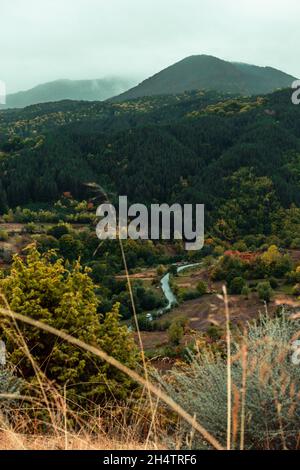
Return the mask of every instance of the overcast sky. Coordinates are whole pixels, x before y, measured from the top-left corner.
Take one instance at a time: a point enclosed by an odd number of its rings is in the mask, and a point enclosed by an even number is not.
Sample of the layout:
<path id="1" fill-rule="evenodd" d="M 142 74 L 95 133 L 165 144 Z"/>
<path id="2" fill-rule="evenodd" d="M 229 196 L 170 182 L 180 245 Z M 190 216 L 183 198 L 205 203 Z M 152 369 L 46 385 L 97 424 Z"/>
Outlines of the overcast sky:
<path id="1" fill-rule="evenodd" d="M 0 79 L 6 82 L 8 92 L 29 88 L 37 84 L 60 78 L 82 79 L 97 78 L 114 75 L 142 79 L 189 55 L 196 54 L 211 54 L 227 60 L 239 61 L 262 65 L 269 65 L 283 70 L 300 78 L 299 48 L 300 44 L 300 0 L 0 0 Z"/>

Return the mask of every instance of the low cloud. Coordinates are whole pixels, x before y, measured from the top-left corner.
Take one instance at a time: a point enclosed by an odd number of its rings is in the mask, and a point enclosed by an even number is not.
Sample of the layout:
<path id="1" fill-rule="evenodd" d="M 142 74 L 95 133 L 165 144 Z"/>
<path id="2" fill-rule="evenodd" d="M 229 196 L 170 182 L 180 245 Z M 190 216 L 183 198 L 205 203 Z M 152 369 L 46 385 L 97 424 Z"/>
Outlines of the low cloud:
<path id="1" fill-rule="evenodd" d="M 114 75 L 140 80 L 189 55 L 205 53 L 215 55 L 227 60 L 242 61 L 279 68 L 295 76 L 300 76 L 300 69 L 296 47 L 300 40 L 300 30 L 297 24 L 300 12 L 300 3 L 296 0 L 281 1 L 277 0 L 244 0 L 239 3 L 235 0 L 119 0 L 12 0 L 1 0 L 0 11 L 1 25 L 0 30 L 1 56 L 0 79 L 6 82 L 9 92 L 28 88 L 42 82 L 63 78 L 79 79 L 98 78 Z"/>

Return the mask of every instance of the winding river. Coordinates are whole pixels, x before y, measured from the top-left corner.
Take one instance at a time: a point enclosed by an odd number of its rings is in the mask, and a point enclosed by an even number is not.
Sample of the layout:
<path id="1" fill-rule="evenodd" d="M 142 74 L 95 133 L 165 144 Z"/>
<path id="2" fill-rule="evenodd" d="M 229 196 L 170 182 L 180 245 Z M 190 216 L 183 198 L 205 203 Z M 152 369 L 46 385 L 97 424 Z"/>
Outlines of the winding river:
<path id="1" fill-rule="evenodd" d="M 160 284 L 165 297 L 167 301 L 167 306 L 157 312 L 157 316 L 160 316 L 167 312 L 171 310 L 173 306 L 177 304 L 177 300 L 175 295 L 171 288 L 170 283 L 170 273 L 168 272 L 161 280 Z M 187 269 L 189 269 L 200 265 L 202 263 L 196 263 L 192 264 L 182 265 L 177 268 L 177 274 Z M 152 321 L 152 315 L 150 314 L 148 316 Z"/>

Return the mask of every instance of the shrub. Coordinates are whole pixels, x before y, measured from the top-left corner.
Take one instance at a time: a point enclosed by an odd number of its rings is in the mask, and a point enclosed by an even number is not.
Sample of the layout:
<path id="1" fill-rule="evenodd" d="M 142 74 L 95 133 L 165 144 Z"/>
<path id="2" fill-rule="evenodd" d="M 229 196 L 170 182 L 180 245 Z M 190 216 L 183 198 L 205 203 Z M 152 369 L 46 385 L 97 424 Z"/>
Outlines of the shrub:
<path id="1" fill-rule="evenodd" d="M 38 230 L 36 224 L 32 222 L 30 222 L 26 224 L 24 228 L 25 233 L 32 234 L 33 234 Z"/>
<path id="2" fill-rule="evenodd" d="M 235 277 L 229 284 L 229 293 L 233 295 L 240 295 L 246 283 L 246 281 L 241 277 Z"/>
<path id="3" fill-rule="evenodd" d="M 176 289 L 174 291 L 180 301 L 184 301 L 182 302 L 194 300 L 200 297 L 200 295 L 198 291 L 193 289 L 180 289 L 178 293 Z"/>
<path id="4" fill-rule="evenodd" d="M 207 327 L 206 333 L 208 337 L 215 341 L 217 341 L 221 339 L 224 333 L 221 327 L 216 325 L 211 324 L 208 328 Z"/>
<path id="5" fill-rule="evenodd" d="M 23 384 L 22 380 L 15 375 L 11 369 L 6 366 L 0 366 L 0 395 L 13 395 L 17 397 L 20 393 L 22 389 Z M 2 397 L 0 400 L 0 411 L 5 414 L 6 417 L 9 417 L 11 409 L 13 408 L 16 403 L 16 399 Z"/>
<path id="6" fill-rule="evenodd" d="M 244 285 L 243 289 L 242 290 L 241 295 L 242 295 L 247 299 L 248 299 L 251 292 L 251 290 L 248 285 Z"/>
<path id="7" fill-rule="evenodd" d="M 278 286 L 278 281 L 273 277 L 272 276 L 269 280 L 271 288 L 274 289 L 276 289 Z"/>
<path id="8" fill-rule="evenodd" d="M 138 315 L 138 322 L 140 331 L 153 331 L 154 326 L 153 323 L 147 314 L 143 313 Z M 136 329 L 136 324 L 134 319 L 131 320 L 133 330 L 134 329 Z"/>
<path id="9" fill-rule="evenodd" d="M 10 275 L 0 281 L 0 287 L 13 311 L 43 322 L 57 329 L 72 335 L 88 344 L 97 346 L 131 368 L 135 368 L 139 357 L 134 342 L 126 327 L 119 324 L 119 305 L 115 305 L 102 319 L 97 313 L 98 301 L 95 292 L 95 287 L 87 270 L 83 270 L 78 261 L 72 270 L 66 270 L 62 259 L 53 260 L 53 251 L 42 255 L 35 249 L 31 249 L 24 262 L 19 256 L 15 256 Z M 20 322 L 17 327 L 24 338 L 34 361 L 50 380 L 62 388 L 67 382 L 69 396 L 76 400 L 87 396 L 100 399 L 109 391 L 116 397 L 124 397 L 134 388 L 131 380 L 107 364 L 85 352 L 45 331 Z M 31 362 L 20 345 L 19 335 L 15 333 L 15 324 L 8 319 L 1 324 L 0 332 L 5 340 L 11 363 L 19 368 L 23 377 L 31 381 L 35 381 L 35 373 Z"/>
<path id="10" fill-rule="evenodd" d="M 213 281 L 219 281 L 227 279 L 227 280 L 231 280 L 237 277 L 241 277 L 243 274 L 247 265 L 239 258 L 235 256 L 231 256 L 225 255 L 219 261 L 214 268 L 211 276 Z"/>
<path id="11" fill-rule="evenodd" d="M 206 294 L 208 290 L 207 284 L 203 281 L 200 281 L 197 285 L 197 291 L 201 296 Z"/>
<path id="12" fill-rule="evenodd" d="M 73 261 L 77 259 L 82 253 L 84 248 L 82 242 L 76 238 L 76 237 L 69 234 L 65 234 L 60 237 L 59 242 L 59 248 L 61 253 L 64 258 L 70 261 Z"/>
<path id="13" fill-rule="evenodd" d="M 150 311 L 164 306 L 164 300 L 157 294 L 149 289 L 147 289 L 142 295 L 140 299 L 140 305 L 142 310 L 145 311 Z"/>
<path id="14" fill-rule="evenodd" d="M 9 249 L 1 249 L 0 252 L 0 256 L 3 260 L 6 263 L 10 263 L 13 255 L 11 250 Z"/>
<path id="15" fill-rule="evenodd" d="M 233 245 L 232 249 L 240 252 L 246 252 L 247 250 L 247 246 L 245 242 L 243 241 L 239 241 L 237 242 Z"/>
<path id="16" fill-rule="evenodd" d="M 300 238 L 296 238 L 294 239 L 293 239 L 290 245 L 290 248 L 293 249 L 300 249 Z"/>
<path id="17" fill-rule="evenodd" d="M 290 449 L 297 449 L 300 421 L 300 405 L 298 397 L 300 378 L 300 367 L 292 364 L 291 358 L 292 352 L 290 344 L 293 337 L 300 328 L 299 322 L 293 322 L 284 317 L 278 318 L 261 317 L 255 324 L 250 325 L 244 340 L 247 347 L 247 372 L 245 412 L 245 449 L 281 449 L 285 446 Z M 166 376 L 157 376 L 159 381 L 170 396 L 193 416 L 197 417 L 198 421 L 225 446 L 227 433 L 227 371 L 226 362 L 220 354 L 212 354 L 209 350 L 204 350 L 197 356 L 192 356 L 190 365 L 181 369 L 174 369 Z M 241 345 L 243 341 L 236 341 L 233 345 L 233 354 L 239 354 L 232 365 L 234 425 L 235 429 L 233 442 L 238 449 L 241 430 L 241 393 L 243 369 L 243 361 L 241 353 Z M 207 447 L 203 440 L 195 436 L 193 444 L 193 448 L 203 448 Z M 182 442 L 190 433 L 190 427 L 182 423 Z"/>
<path id="18" fill-rule="evenodd" d="M 174 276 L 177 276 L 178 275 L 177 270 L 177 266 L 173 264 L 174 265 L 171 265 L 169 269 L 169 273 Z"/>
<path id="19" fill-rule="evenodd" d="M 21 390 L 22 386 L 22 380 L 15 375 L 11 369 L 6 366 L 5 367 L 1 366 L 0 369 L 0 394 L 5 394 L 18 395 Z M 0 399 L 0 404 L 4 404 L 3 403 Z"/>
<path id="20" fill-rule="evenodd" d="M 293 292 L 292 290 L 294 296 L 300 296 L 300 284 L 296 284 L 293 288 Z"/>
<path id="21" fill-rule="evenodd" d="M 159 267 L 158 265 L 157 271 L 157 275 L 160 277 L 162 277 L 164 274 L 166 270 L 165 270 L 164 266 L 160 265 Z"/>
<path id="22" fill-rule="evenodd" d="M 66 224 L 60 224 L 50 228 L 47 233 L 49 233 L 47 234 L 56 238 L 56 239 L 60 239 L 63 235 L 66 235 L 70 233 L 70 230 L 68 225 Z"/>
<path id="23" fill-rule="evenodd" d="M 266 281 L 264 282 L 262 282 L 257 285 L 257 291 L 260 299 L 268 303 L 270 302 L 271 298 L 273 292 L 271 287 L 270 282 Z"/>
<path id="24" fill-rule="evenodd" d="M 287 282 L 291 284 L 300 282 L 300 272 L 296 271 L 290 271 L 286 273 L 285 277 L 287 281 Z"/>
<path id="25" fill-rule="evenodd" d="M 261 255 L 260 259 L 264 267 L 266 273 L 275 277 L 279 278 L 283 277 L 286 273 L 290 271 L 292 267 L 291 259 L 290 259 L 289 255 L 282 255 L 280 251 L 276 245 L 271 245 L 268 249 L 263 255 Z"/>
<path id="26" fill-rule="evenodd" d="M 38 248 L 41 253 L 44 253 L 50 250 L 58 250 L 59 248 L 59 244 L 58 240 L 54 237 L 50 235 L 44 235 L 44 234 L 36 237 L 37 244 Z"/>
<path id="27" fill-rule="evenodd" d="M 174 321 L 169 328 L 168 331 L 169 340 L 173 346 L 175 346 L 179 345 L 184 335 L 184 328 L 180 322 L 181 321 Z"/>
<path id="28" fill-rule="evenodd" d="M 0 232 L 0 241 L 4 242 L 8 240 L 8 234 L 6 230 L 1 229 Z"/>
<path id="29" fill-rule="evenodd" d="M 219 245 L 217 246 L 213 249 L 213 254 L 217 257 L 221 256 L 223 255 L 225 250 L 224 251 L 224 247 L 223 247 Z"/>

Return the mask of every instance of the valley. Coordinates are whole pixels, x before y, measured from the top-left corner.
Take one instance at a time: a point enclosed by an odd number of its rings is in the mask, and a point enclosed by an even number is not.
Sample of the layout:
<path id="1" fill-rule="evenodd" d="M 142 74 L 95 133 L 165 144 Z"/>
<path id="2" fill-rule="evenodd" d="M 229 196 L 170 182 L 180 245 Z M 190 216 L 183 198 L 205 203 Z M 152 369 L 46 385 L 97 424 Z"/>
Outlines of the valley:
<path id="1" fill-rule="evenodd" d="M 215 343 L 222 347 L 225 321 L 224 309 L 223 288 L 227 283 L 229 309 L 232 327 L 244 328 L 247 322 L 251 322 L 267 312 L 272 317 L 286 307 L 296 313 L 300 311 L 300 298 L 297 297 L 298 291 L 294 286 L 299 276 L 298 271 L 300 264 L 300 250 L 292 249 L 279 252 L 277 248 L 268 249 L 273 263 L 287 263 L 281 274 L 272 277 L 267 265 L 259 267 L 259 274 L 254 273 L 260 263 L 259 257 L 268 257 L 263 252 L 251 255 L 237 251 L 226 251 L 222 254 L 202 256 L 197 255 L 200 261 L 192 264 L 190 252 L 188 259 L 183 250 L 179 256 L 175 246 L 161 244 L 159 251 L 159 260 L 163 265 L 151 260 L 151 267 L 137 267 L 141 262 L 136 261 L 130 268 L 129 277 L 134 294 L 143 344 L 148 358 L 160 371 L 172 366 L 175 359 L 185 355 L 188 350 L 201 343 Z M 0 249 L 2 269 L 9 269 L 13 256 L 17 254 L 25 259 L 27 247 L 33 243 L 42 250 L 49 248 L 58 250 L 71 260 L 77 255 L 74 250 L 77 245 L 75 241 L 92 236 L 96 245 L 93 229 L 89 224 L 17 223 L 2 223 L 0 225 Z M 121 310 L 125 316 L 124 323 L 132 329 L 135 325 L 125 307 L 130 305 L 130 299 L 125 297 L 127 280 L 121 262 L 108 272 L 102 271 L 102 282 L 111 288 L 105 294 L 101 294 L 101 302 L 108 303 L 112 295 L 114 300 L 123 303 Z M 99 265 L 104 261 L 92 261 L 95 255 L 91 255 L 91 262 L 85 255 L 83 261 L 92 267 L 92 277 L 97 280 Z M 264 298 L 257 289 L 259 285 L 267 282 L 271 278 L 270 296 Z M 180 325 L 180 332 L 176 338 L 172 337 L 171 330 L 173 325 Z M 219 274 L 220 267 L 229 263 L 229 271 Z M 134 246 L 136 242 L 129 241 L 134 252 L 138 248 Z M 245 280 L 242 273 L 245 269 L 248 271 Z M 233 287 L 227 281 L 232 278 Z M 132 255 L 130 250 L 128 256 L 129 262 Z M 150 257 L 150 253 L 146 248 L 146 255 Z M 64 233 L 69 235 L 63 241 Z M 79 253 L 83 254 L 83 244 Z M 229 273 L 232 268 L 235 276 Z M 176 259 L 181 259 L 172 265 Z M 145 260 L 143 264 L 150 264 Z"/>
<path id="2" fill-rule="evenodd" d="M 87 102 L 67 101 L 39 104 L 27 108 L 0 111 L 0 283 L 3 294 L 3 306 L 10 305 L 15 312 L 41 321 L 60 331 L 66 331 L 88 344 L 95 344 L 131 370 L 141 371 L 143 361 L 153 380 L 169 390 L 173 380 L 190 384 L 187 391 L 180 382 L 178 399 L 184 402 L 195 384 L 191 375 L 203 369 L 203 376 L 214 383 L 197 388 L 197 393 L 205 388 L 204 401 L 219 379 L 218 390 L 224 388 L 224 361 L 227 351 L 226 309 L 228 305 L 230 334 L 233 346 L 237 351 L 246 340 L 251 356 L 269 370 L 275 371 L 265 338 L 272 337 L 280 349 L 282 334 L 285 346 L 294 334 L 300 309 L 300 156 L 299 107 L 292 105 L 290 89 L 282 89 L 272 93 L 246 97 L 225 92 L 196 90 L 173 95 L 141 97 L 127 101 Z M 30 366 L 32 357 L 40 366 L 43 374 L 59 391 L 68 380 L 68 395 L 73 407 L 119 404 L 125 399 L 129 410 L 128 422 L 135 412 L 135 395 L 145 415 L 150 411 L 141 389 L 133 379 L 100 360 L 91 360 L 89 355 L 43 331 L 22 324 L 22 331 L 32 356 L 29 360 L 17 343 L 19 336 L 10 322 L 8 329 L 3 329 L 11 365 L 16 365 L 28 388 L 35 384 L 35 370 Z M 99 240 L 96 233 L 98 205 L 108 201 L 118 207 L 119 196 L 127 195 L 129 204 L 196 204 L 205 204 L 205 244 L 200 251 L 187 251 L 181 240 L 122 240 L 122 251 L 119 240 Z M 243 364 L 237 352 L 233 358 L 238 375 Z M 171 416 L 168 438 L 178 426 Z M 141 417 L 142 429 L 149 426 L 149 416 Z M 263 341 L 263 349 L 257 349 L 256 341 Z M 163 421 L 168 412 L 160 406 Z M 214 367 L 220 367 L 217 377 L 213 376 Z M 260 377 L 254 386 L 260 390 Z M 177 395 L 177 388 L 169 393 Z M 219 404 L 226 403 L 226 395 Z"/>
<path id="3" fill-rule="evenodd" d="M 69 0 L 5 0 L 1 2 L 0 147 L 0 452 L 1 462 L 42 468 L 45 460 L 63 467 L 121 465 L 137 469 L 143 464 L 208 466 L 218 460 L 234 466 L 255 465 L 257 460 L 283 467 L 300 447 L 300 68 L 296 48 L 299 38 L 300 1 L 170 0 Z"/>

